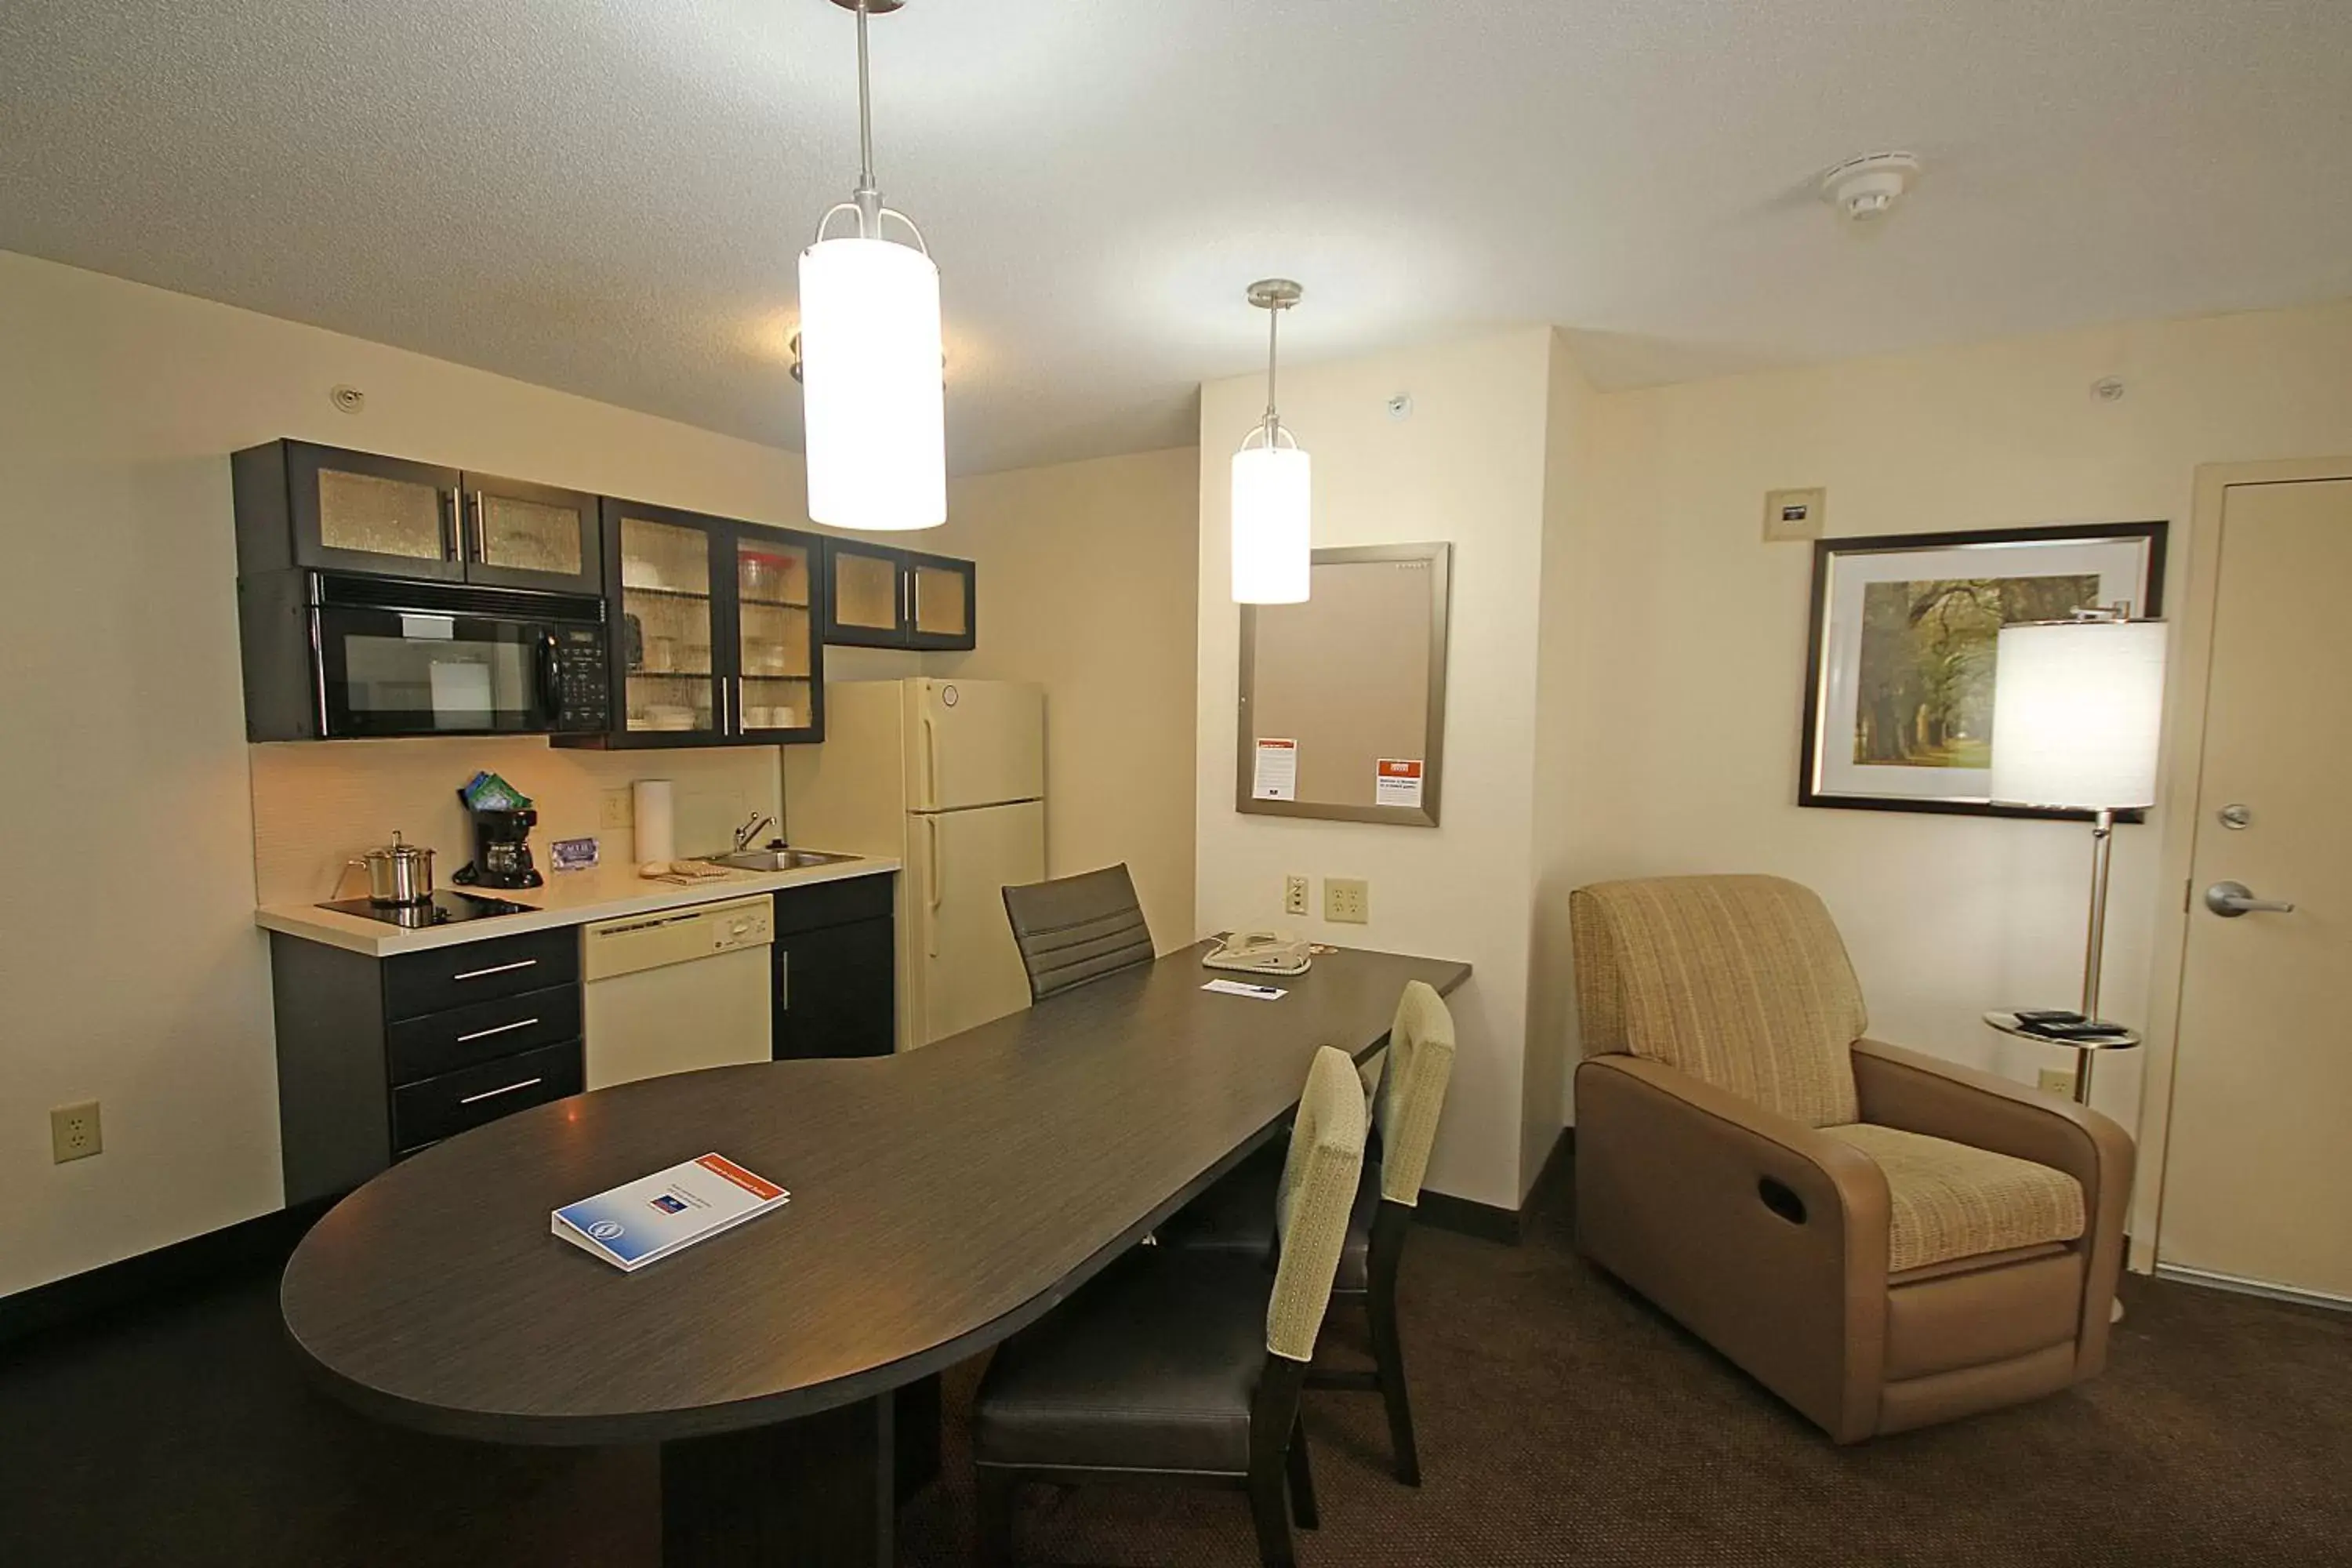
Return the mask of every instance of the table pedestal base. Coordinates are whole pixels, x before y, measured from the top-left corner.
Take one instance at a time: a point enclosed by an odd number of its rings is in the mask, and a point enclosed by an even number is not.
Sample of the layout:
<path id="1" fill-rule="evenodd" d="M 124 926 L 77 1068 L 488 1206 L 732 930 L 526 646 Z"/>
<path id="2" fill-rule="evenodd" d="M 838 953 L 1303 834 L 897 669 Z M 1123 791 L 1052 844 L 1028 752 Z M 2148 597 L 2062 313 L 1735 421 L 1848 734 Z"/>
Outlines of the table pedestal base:
<path id="1" fill-rule="evenodd" d="M 660 1446 L 663 1564 L 669 1568 L 838 1568 L 866 1564 L 888 1568 L 895 1557 L 895 1513 L 899 1502 L 937 1475 L 940 1392 L 934 1377 L 875 1398 L 780 1425 L 711 1436 L 675 1440 Z"/>

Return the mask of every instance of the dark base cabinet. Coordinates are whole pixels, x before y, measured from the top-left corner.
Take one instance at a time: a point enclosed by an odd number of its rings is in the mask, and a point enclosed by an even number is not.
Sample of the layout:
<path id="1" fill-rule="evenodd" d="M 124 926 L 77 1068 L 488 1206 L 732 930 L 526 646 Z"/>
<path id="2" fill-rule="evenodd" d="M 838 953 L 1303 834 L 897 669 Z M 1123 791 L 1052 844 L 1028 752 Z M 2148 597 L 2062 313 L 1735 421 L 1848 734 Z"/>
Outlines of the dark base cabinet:
<path id="1" fill-rule="evenodd" d="M 874 875 L 779 891 L 776 897 L 772 1015 L 776 1059 L 888 1056 L 896 1046 L 895 875 Z"/>
<path id="2" fill-rule="evenodd" d="M 564 927 L 378 959 L 280 933 L 271 935 L 283 1167 L 288 1205 L 347 1192 L 409 1153 L 504 1114 L 579 1092 L 583 1086 L 577 929 Z"/>

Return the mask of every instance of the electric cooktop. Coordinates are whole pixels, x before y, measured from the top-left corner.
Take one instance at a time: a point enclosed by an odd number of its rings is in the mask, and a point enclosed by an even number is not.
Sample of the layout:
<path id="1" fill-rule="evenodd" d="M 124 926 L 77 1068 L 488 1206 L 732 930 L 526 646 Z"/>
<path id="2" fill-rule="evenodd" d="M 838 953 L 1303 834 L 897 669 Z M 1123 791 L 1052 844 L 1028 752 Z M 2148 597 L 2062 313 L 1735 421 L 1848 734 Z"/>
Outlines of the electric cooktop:
<path id="1" fill-rule="evenodd" d="M 535 911 L 536 907 L 481 895 L 436 889 L 425 903 L 404 905 L 379 905 L 365 898 L 324 902 L 316 907 L 410 929 L 423 929 L 498 916 Z"/>

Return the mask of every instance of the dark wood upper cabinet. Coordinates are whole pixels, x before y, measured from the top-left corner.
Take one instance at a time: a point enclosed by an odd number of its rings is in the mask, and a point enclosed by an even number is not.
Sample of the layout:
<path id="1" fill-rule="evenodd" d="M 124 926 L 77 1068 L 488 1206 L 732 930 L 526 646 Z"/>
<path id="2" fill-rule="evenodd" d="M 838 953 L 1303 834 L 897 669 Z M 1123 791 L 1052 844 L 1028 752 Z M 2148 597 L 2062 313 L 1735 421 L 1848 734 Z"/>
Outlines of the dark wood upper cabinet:
<path id="1" fill-rule="evenodd" d="M 970 649 L 976 646 L 976 566 L 971 561 L 829 537 L 824 542 L 828 610 L 824 640 L 836 645 L 925 649 Z"/>
<path id="2" fill-rule="evenodd" d="M 232 460 L 241 574 L 249 576 L 289 567 L 594 595 L 603 582 L 596 499 L 580 492 L 465 472 L 455 468 L 295 440 L 280 440 L 236 453 Z"/>
<path id="3" fill-rule="evenodd" d="M 602 588 L 600 503 L 594 496 L 526 481 L 467 473 L 464 475 L 462 545 L 468 582 L 594 594 Z"/>
<path id="4" fill-rule="evenodd" d="M 653 747 L 815 742 L 823 737 L 823 541 L 812 534 L 606 497 L 602 505 L 602 551 L 612 646 L 614 728 L 604 734 L 558 737 L 559 745 Z"/>

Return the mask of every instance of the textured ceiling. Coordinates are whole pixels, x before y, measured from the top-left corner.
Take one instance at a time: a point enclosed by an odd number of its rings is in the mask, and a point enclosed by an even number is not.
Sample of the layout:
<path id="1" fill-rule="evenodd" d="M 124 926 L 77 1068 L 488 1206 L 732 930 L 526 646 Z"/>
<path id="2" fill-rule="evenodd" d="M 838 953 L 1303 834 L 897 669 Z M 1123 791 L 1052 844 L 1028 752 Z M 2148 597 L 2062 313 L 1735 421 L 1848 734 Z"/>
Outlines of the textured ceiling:
<path id="1" fill-rule="evenodd" d="M 1240 299 L 1247 280 L 1278 271 L 1307 282 L 1285 352 L 1310 361 L 1519 321 L 1570 325 L 1594 379 L 1612 385 L 2133 317 L 2277 305 L 2352 294 L 2352 6 L 2340 0 L 915 0 L 874 26 L 878 164 L 885 196 L 920 221 L 944 272 L 952 464 L 967 472 L 1190 441 L 1195 383 L 1258 363 L 1263 322 Z M 380 340 L 777 445 L 798 447 L 800 413 L 784 363 L 797 250 L 856 173 L 852 21 L 826 0 L 7 0 L 0 8 L 0 245 Z M 1920 153 L 1927 172 L 1907 206 L 1874 231 L 1846 229 L 1811 195 L 1809 175 L 1843 157 L 1895 145 Z"/>

